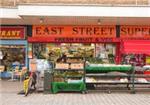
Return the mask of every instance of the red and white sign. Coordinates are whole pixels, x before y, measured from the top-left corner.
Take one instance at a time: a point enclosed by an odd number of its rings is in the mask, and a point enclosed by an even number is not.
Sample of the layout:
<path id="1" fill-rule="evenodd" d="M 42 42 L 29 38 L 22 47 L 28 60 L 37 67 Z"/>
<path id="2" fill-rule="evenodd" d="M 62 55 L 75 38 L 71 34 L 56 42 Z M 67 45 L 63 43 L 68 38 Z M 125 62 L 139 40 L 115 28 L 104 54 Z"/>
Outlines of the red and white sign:
<path id="1" fill-rule="evenodd" d="M 25 27 L 17 26 L 1 26 L 0 29 L 0 39 L 24 39 L 25 37 Z"/>
<path id="2" fill-rule="evenodd" d="M 136 38 L 141 39 L 145 39 L 150 38 L 150 26 L 121 26 L 120 29 L 120 37 L 123 38 L 127 38 L 131 39 L 134 38 L 135 39 Z"/>
<path id="3" fill-rule="evenodd" d="M 114 26 L 51 26 L 47 25 L 49 26 L 33 26 L 33 33 L 32 38 L 28 38 L 28 41 L 34 42 L 38 41 L 39 42 L 86 42 L 112 42 L 116 36 L 116 27 Z"/>

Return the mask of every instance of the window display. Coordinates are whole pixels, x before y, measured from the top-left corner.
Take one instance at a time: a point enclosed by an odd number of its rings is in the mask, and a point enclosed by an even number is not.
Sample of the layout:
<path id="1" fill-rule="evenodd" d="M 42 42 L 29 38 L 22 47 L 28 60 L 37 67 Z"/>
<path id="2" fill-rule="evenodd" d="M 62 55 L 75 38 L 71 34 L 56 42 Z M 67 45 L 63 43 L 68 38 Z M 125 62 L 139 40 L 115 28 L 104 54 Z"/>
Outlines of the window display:
<path id="1" fill-rule="evenodd" d="M 122 59 L 122 63 L 125 64 L 134 64 L 136 66 L 144 66 L 145 64 L 145 57 L 147 57 L 143 54 L 124 54 Z"/>
<path id="2" fill-rule="evenodd" d="M 83 44 L 71 43 L 73 44 L 68 43 L 54 44 L 50 43 L 52 44 L 44 43 L 39 43 L 37 44 L 33 44 L 33 54 L 34 58 L 41 59 L 47 59 L 51 61 L 55 61 L 62 60 L 62 57 L 64 60 L 64 56 L 68 58 L 79 57 L 85 58 L 86 57 L 95 57 L 94 53 L 95 51 L 95 45 L 93 44 Z"/>
<path id="3" fill-rule="evenodd" d="M 17 65 L 20 66 L 24 66 L 25 64 L 25 46 L 21 45 L 2 45 L 4 46 L 0 46 L 2 59 L 0 59 L 1 62 L 0 63 L 5 66 L 5 72 L 7 70 L 11 70 L 11 68 Z"/>
<path id="4" fill-rule="evenodd" d="M 114 59 L 116 52 L 116 48 L 115 44 L 111 44 L 99 43 L 101 44 L 96 44 L 96 57 L 102 60 L 103 63 L 115 63 L 114 60 Z"/>
<path id="5" fill-rule="evenodd" d="M 94 61 L 93 59 L 99 60 L 98 61 L 98 63 L 106 63 L 110 64 L 111 63 L 115 63 L 115 60 L 114 60 L 116 53 L 116 46 L 115 44 L 103 43 L 96 44 L 90 43 L 71 43 L 33 43 L 33 58 L 42 59 L 46 59 L 50 61 L 59 62 L 66 62 L 67 59 L 69 63 L 70 62 L 75 62 L 81 59 L 70 59 L 73 58 L 86 58 L 86 60 L 90 61 Z"/>
<path id="6" fill-rule="evenodd" d="M 62 48 L 61 46 L 62 52 L 63 52 L 67 54 L 67 57 L 94 57 L 94 48 L 95 50 L 94 44 L 79 44 L 75 43 L 71 44 L 64 44 L 66 43 L 62 44 Z"/>
<path id="7" fill-rule="evenodd" d="M 42 43 L 35 43 L 37 44 L 33 44 L 33 57 L 39 59 L 45 59 L 45 55 L 44 55 L 46 52 L 46 45 Z"/>

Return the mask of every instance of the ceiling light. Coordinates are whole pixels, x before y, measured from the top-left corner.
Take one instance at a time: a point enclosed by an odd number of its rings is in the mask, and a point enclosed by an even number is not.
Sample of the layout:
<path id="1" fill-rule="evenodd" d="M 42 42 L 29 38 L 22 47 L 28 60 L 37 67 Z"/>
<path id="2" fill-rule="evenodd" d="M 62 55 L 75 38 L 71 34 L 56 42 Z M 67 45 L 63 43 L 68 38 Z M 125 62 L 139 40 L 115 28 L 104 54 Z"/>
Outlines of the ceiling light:
<path id="1" fill-rule="evenodd" d="M 97 24 L 100 25 L 101 24 L 101 20 L 99 19 L 98 18 Z"/>
<path id="2" fill-rule="evenodd" d="M 40 18 L 40 23 L 43 23 L 44 22 L 44 18 Z"/>

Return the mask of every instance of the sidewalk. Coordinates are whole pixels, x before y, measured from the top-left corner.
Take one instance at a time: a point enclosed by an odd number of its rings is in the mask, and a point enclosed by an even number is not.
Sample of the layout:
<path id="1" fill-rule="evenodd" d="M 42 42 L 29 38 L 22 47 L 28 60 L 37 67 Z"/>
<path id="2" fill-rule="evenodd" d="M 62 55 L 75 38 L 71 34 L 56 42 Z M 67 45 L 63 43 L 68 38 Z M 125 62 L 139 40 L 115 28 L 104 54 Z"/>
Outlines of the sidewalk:
<path id="1" fill-rule="evenodd" d="M 87 94 L 73 93 L 67 93 L 49 94 L 37 93 L 29 94 L 29 96 L 25 97 L 23 96 L 25 95 L 17 95 L 17 94 L 21 89 L 22 91 L 22 84 L 19 82 L 4 81 L 0 80 L 1 87 L 0 91 L 1 97 L 0 105 L 150 105 L 150 92 L 148 93 L 139 93 L 135 94 L 125 93 L 120 93 L 122 92 L 108 94 L 103 92 L 91 92 Z"/>

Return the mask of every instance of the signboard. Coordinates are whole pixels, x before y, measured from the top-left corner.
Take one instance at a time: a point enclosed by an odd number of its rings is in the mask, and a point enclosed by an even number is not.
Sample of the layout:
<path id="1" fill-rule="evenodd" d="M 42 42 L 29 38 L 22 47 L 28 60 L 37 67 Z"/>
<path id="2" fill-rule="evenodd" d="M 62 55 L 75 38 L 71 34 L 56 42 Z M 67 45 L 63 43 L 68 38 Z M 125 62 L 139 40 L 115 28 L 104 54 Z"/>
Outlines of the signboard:
<path id="1" fill-rule="evenodd" d="M 145 39 L 150 38 L 150 26 L 121 26 L 120 29 L 120 37 L 123 38 L 135 38 L 133 39 L 137 38 L 140 39 L 138 38 L 143 39 Z"/>
<path id="2" fill-rule="evenodd" d="M 72 38 L 68 37 L 70 38 L 66 37 L 46 37 L 48 38 L 44 37 L 46 38 L 34 37 L 29 37 L 28 40 L 28 42 L 32 42 L 30 43 L 36 42 L 40 42 L 38 43 L 42 42 L 49 43 L 49 42 L 56 43 L 101 43 L 102 42 L 103 43 L 108 42 L 109 43 L 116 42 L 120 42 L 120 39 L 118 38 L 103 38 L 99 37 L 101 38 L 97 37 L 70 37 Z"/>
<path id="3" fill-rule="evenodd" d="M 42 41 L 47 42 L 95 42 L 106 41 L 112 42 L 113 38 L 117 37 L 116 36 L 116 30 L 115 26 L 51 26 L 47 25 L 49 26 L 33 26 L 33 37 L 31 38 L 29 38 L 29 43 L 30 41 L 32 42 L 36 41 L 41 42 L 39 41 L 44 42 Z"/>
<path id="4" fill-rule="evenodd" d="M 24 39 L 25 37 L 25 27 L 15 26 L 1 26 L 0 29 L 0 39 Z"/>

